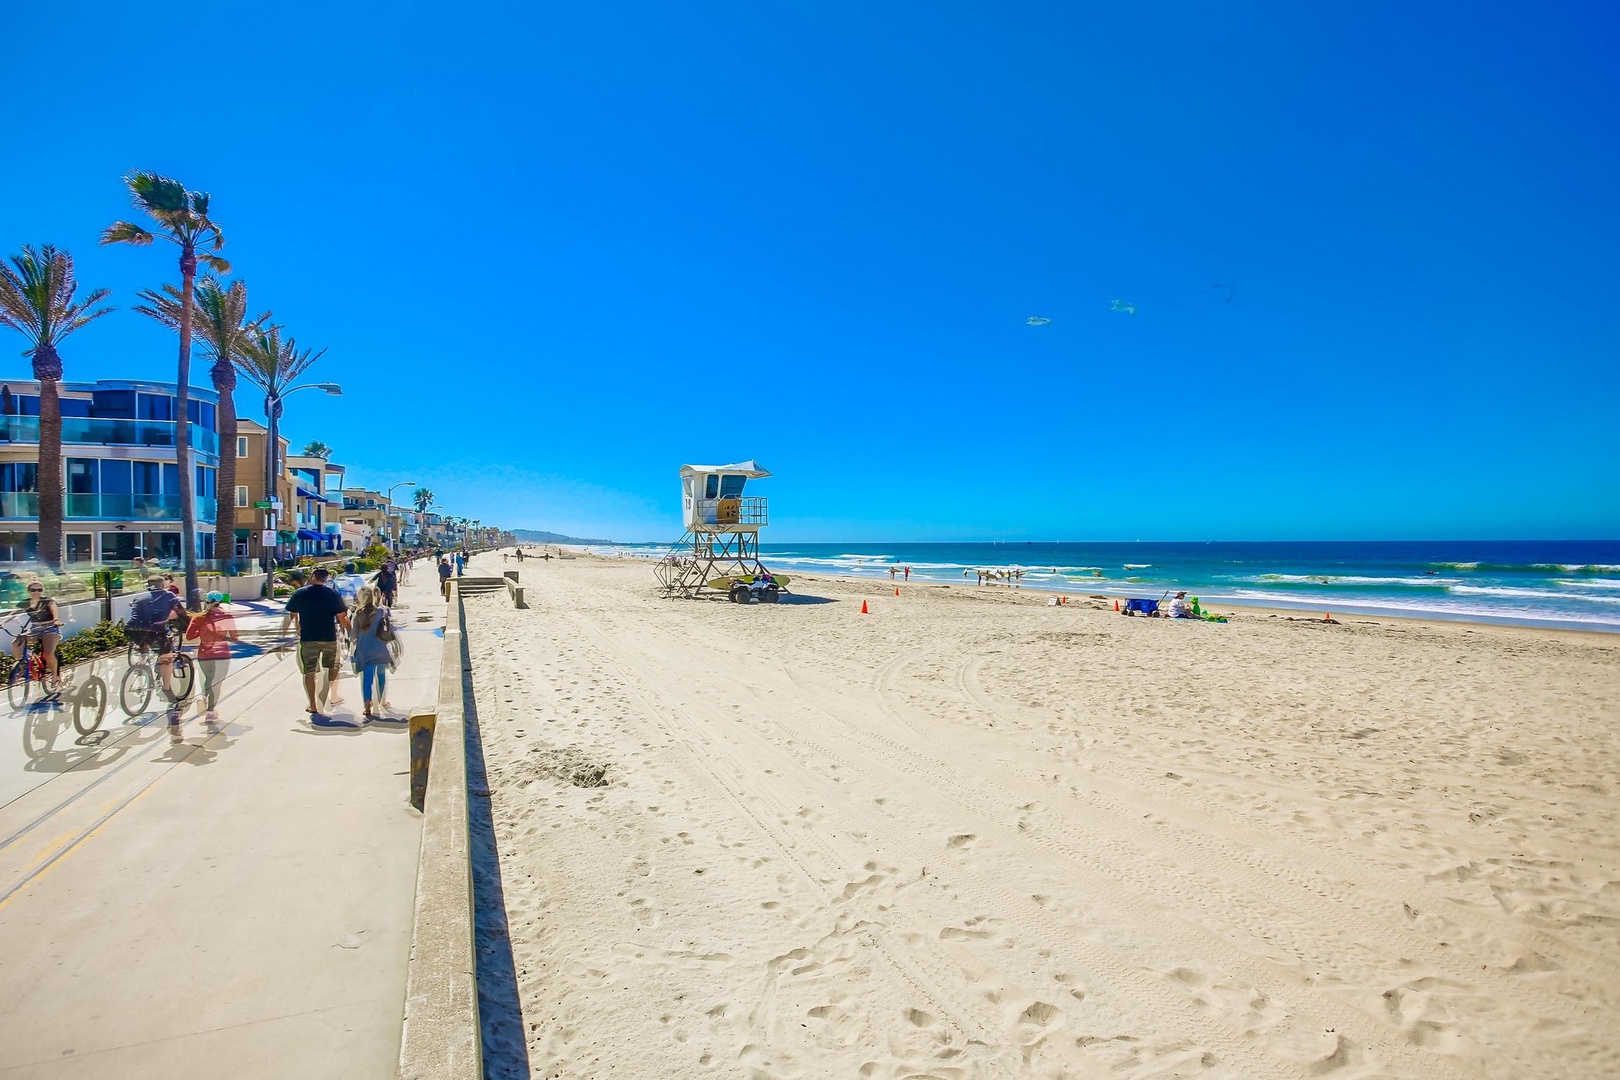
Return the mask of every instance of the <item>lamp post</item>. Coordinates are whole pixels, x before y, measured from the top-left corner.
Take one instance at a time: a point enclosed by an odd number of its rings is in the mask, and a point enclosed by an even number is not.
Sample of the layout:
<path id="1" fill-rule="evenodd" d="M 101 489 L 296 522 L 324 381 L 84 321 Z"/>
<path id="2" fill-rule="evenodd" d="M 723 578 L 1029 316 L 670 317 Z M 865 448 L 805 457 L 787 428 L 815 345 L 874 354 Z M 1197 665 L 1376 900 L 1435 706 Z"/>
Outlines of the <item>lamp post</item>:
<path id="1" fill-rule="evenodd" d="M 404 481 L 392 485 L 387 488 L 385 499 L 385 519 L 392 519 L 392 494 L 395 489 L 404 486 L 415 486 L 415 481 Z M 399 548 L 399 537 L 391 536 L 396 554 Z"/>
<path id="2" fill-rule="evenodd" d="M 335 383 L 324 382 L 303 384 L 283 390 L 272 388 L 266 393 L 265 410 L 267 418 L 266 473 L 266 501 L 275 504 L 279 473 L 279 420 L 282 413 L 285 399 L 295 392 L 305 389 L 319 389 L 332 396 L 342 396 L 341 386 Z M 261 565 L 266 574 L 266 589 L 270 590 L 271 547 L 261 543 Z M 274 531 L 279 524 L 273 504 L 266 514 L 267 531 Z M 265 595 L 274 595 L 269 590 Z"/>

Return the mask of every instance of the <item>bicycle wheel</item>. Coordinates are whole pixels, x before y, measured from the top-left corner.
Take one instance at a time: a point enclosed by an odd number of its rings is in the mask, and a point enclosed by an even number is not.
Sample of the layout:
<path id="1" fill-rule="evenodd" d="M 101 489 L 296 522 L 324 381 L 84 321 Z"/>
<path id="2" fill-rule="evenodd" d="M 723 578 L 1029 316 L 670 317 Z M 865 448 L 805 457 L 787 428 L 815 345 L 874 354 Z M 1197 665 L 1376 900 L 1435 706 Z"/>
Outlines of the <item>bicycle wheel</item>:
<path id="1" fill-rule="evenodd" d="M 79 690 L 74 699 L 73 712 L 73 720 L 76 730 L 82 735 L 90 734 L 99 728 L 104 717 L 107 703 L 107 685 L 98 677 L 92 675 Z"/>
<path id="2" fill-rule="evenodd" d="M 32 681 L 29 677 L 26 663 L 18 662 L 13 667 L 9 677 L 7 688 L 7 696 L 12 710 L 18 710 L 25 706 L 32 691 L 33 686 Z"/>
<path id="3" fill-rule="evenodd" d="M 144 666 L 136 666 L 127 670 L 121 682 L 120 691 L 120 706 L 127 716 L 132 718 L 145 713 L 152 697 L 154 678 L 152 670 Z"/>
<path id="4" fill-rule="evenodd" d="M 185 701 L 191 696 L 195 684 L 196 672 L 195 662 L 186 654 L 180 653 L 175 656 L 173 663 L 172 684 L 175 703 Z"/>

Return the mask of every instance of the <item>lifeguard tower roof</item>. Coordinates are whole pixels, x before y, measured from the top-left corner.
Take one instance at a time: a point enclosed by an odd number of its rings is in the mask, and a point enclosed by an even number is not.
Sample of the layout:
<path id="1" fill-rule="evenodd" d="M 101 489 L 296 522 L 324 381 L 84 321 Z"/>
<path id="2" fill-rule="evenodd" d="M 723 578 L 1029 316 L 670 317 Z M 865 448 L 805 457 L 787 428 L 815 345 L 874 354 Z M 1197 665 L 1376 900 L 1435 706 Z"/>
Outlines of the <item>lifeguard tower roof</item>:
<path id="1" fill-rule="evenodd" d="M 719 465 L 691 464 L 683 465 L 680 470 L 680 476 L 687 477 L 702 474 L 723 474 L 740 475 L 750 478 L 770 477 L 771 473 L 760 466 L 756 461 L 750 459 L 745 461 Z"/>

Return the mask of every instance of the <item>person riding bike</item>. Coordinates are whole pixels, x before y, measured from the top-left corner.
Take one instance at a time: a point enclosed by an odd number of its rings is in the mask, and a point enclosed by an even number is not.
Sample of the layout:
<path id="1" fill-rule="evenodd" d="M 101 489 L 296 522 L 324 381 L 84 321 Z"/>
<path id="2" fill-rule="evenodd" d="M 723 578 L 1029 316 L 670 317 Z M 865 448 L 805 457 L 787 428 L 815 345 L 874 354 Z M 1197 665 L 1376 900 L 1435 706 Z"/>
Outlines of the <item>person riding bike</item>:
<path id="1" fill-rule="evenodd" d="M 187 620 L 184 604 L 178 596 L 166 590 L 164 578 L 154 574 L 146 580 L 148 592 L 135 601 L 126 623 L 126 633 L 131 643 L 144 650 L 156 652 L 159 660 L 158 671 L 164 692 L 173 698 L 172 670 L 178 635 L 171 633 L 171 626 L 179 622 L 182 633 Z"/>
<path id="2" fill-rule="evenodd" d="M 56 651 L 62 639 L 60 614 L 54 599 L 45 597 L 43 584 L 37 581 L 27 584 L 27 601 L 20 609 L 26 616 L 25 629 L 12 640 L 11 651 L 14 660 L 20 660 L 25 639 L 33 638 L 38 652 L 43 656 L 47 678 L 54 681 L 59 673 Z"/>

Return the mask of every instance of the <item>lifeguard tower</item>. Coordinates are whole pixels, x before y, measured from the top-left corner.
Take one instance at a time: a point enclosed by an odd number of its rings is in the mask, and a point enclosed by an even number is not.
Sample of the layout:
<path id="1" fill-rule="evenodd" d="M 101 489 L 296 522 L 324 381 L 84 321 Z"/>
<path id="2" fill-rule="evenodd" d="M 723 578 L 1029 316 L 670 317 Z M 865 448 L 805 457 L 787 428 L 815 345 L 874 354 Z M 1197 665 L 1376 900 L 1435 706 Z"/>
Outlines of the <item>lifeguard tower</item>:
<path id="1" fill-rule="evenodd" d="M 697 598 L 705 589 L 726 594 L 739 603 L 757 599 L 769 602 L 778 599 L 777 587 L 750 590 L 749 586 L 767 574 L 758 557 L 758 530 L 769 522 L 766 498 L 743 495 L 747 482 L 772 475 L 754 460 L 719 465 L 687 464 L 680 468 L 685 534 L 656 568 L 664 597 Z"/>

